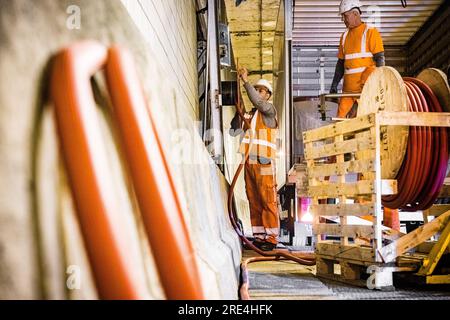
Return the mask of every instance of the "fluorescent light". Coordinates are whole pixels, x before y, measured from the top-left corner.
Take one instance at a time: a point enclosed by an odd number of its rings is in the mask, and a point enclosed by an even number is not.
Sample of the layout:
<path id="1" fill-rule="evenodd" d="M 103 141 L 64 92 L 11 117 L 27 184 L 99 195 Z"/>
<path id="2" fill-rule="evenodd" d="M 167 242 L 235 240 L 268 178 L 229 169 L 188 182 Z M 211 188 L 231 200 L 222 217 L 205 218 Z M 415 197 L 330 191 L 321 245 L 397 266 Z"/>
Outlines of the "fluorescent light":
<path id="1" fill-rule="evenodd" d="M 304 222 L 311 222 L 313 221 L 313 217 L 309 210 L 307 210 L 306 213 L 305 212 L 301 218 L 301 221 Z"/>

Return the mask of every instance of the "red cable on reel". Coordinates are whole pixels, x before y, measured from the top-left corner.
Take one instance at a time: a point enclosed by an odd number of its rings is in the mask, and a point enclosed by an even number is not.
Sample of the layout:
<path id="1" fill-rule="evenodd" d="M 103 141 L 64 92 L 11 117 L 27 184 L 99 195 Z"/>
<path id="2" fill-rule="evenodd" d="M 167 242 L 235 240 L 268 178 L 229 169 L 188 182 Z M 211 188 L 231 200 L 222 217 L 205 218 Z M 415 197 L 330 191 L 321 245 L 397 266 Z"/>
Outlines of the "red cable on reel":
<path id="1" fill-rule="evenodd" d="M 435 201 L 443 184 L 446 174 L 448 160 L 449 156 L 448 149 L 448 134 L 446 128 L 415 127 L 410 127 L 410 134 L 405 159 L 398 173 L 396 178 L 398 182 L 398 194 L 382 197 L 383 205 L 392 209 L 402 209 L 406 211 L 415 211 L 428 209 Z M 406 88 L 408 96 L 408 103 L 410 112 L 442 112 L 442 108 L 437 98 L 429 86 L 422 81 L 414 78 L 404 78 Z"/>

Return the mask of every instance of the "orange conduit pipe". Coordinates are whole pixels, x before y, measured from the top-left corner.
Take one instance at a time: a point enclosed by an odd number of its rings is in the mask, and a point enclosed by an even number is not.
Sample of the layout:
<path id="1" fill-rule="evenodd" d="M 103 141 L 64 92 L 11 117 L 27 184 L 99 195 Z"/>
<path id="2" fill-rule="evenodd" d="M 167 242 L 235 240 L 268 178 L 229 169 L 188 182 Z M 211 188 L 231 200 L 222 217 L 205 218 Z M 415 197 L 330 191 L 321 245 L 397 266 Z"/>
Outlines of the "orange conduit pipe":
<path id="1" fill-rule="evenodd" d="M 176 194 L 160 145 L 158 137 L 153 127 L 130 55 L 120 48 L 112 48 L 109 53 L 105 47 L 95 42 L 88 41 L 75 44 L 59 53 L 53 63 L 51 78 L 51 97 L 54 103 L 56 120 L 62 154 L 65 164 L 77 214 L 100 299 L 145 299 L 148 295 L 145 277 L 138 277 L 136 272 L 137 258 L 131 254 L 128 235 L 111 186 L 113 182 L 105 166 L 107 155 L 103 147 L 90 80 L 91 76 L 107 64 L 109 89 L 112 94 L 113 106 L 118 121 L 126 155 L 132 174 L 132 182 L 138 198 L 139 205 L 164 290 L 168 299 L 202 299 L 203 295 L 190 243 Z M 137 177 L 136 165 L 142 166 L 139 173 L 146 179 Z M 131 147 L 130 139 L 134 139 L 135 147 Z M 174 264 L 182 270 L 173 270 Z M 148 193 L 142 192 L 145 187 Z"/>
<path id="2" fill-rule="evenodd" d="M 301 252 L 297 254 L 290 254 L 280 250 L 266 251 L 268 252 L 262 250 L 257 247 L 250 241 L 247 238 L 240 229 L 234 218 L 236 216 L 233 204 L 234 190 L 238 179 L 249 156 L 254 137 L 254 133 L 251 131 L 250 138 L 250 145 L 242 159 L 234 176 L 229 191 L 227 205 L 228 203 L 228 214 L 232 225 L 235 231 L 242 241 L 247 247 L 264 257 L 250 258 L 244 261 L 241 265 L 241 271 L 242 279 L 240 291 L 241 299 L 250 299 L 248 292 L 249 284 L 247 266 L 249 263 L 261 261 L 282 260 L 290 260 L 298 263 L 304 265 L 312 266 L 316 264 L 314 255 L 309 255 L 306 253 Z M 240 93 L 240 81 L 239 74 L 237 74 L 237 94 L 236 109 L 240 117 L 244 123 L 244 129 L 246 130 L 252 130 L 250 122 L 244 117 L 244 113 L 242 109 Z"/>
<path id="3" fill-rule="evenodd" d="M 100 299 L 139 299 L 144 298 L 146 294 L 145 279 L 135 277 L 133 270 L 136 259 L 129 253 L 129 243 L 126 232 L 123 228 L 123 220 L 117 206 L 111 186 L 113 182 L 104 164 L 107 160 L 97 119 L 96 108 L 90 83 L 90 79 L 93 74 L 103 67 L 107 59 L 107 51 L 105 47 L 94 42 L 82 42 L 74 45 L 58 54 L 53 62 L 51 77 L 51 97 L 54 104 L 56 121 L 62 155 L 64 160 L 73 197 L 77 215 Z"/>
<path id="4" fill-rule="evenodd" d="M 176 191 L 151 114 L 148 110 L 142 88 L 138 79 L 132 56 L 127 50 L 119 47 L 114 47 L 109 50 L 108 62 L 106 68 L 107 81 L 113 104 L 114 114 L 117 121 L 128 164 L 147 233 L 167 298 L 189 300 L 204 299 L 193 249 L 184 220 L 180 203 Z"/>

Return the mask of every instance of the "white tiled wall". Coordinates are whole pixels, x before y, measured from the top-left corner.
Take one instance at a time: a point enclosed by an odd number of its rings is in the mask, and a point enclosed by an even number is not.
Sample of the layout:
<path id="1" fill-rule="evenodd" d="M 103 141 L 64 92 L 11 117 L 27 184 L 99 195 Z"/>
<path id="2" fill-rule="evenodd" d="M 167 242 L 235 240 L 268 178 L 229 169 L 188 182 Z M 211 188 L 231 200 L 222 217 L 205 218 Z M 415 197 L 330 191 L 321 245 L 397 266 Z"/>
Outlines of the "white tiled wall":
<path id="1" fill-rule="evenodd" d="M 182 106 L 190 106 L 192 114 L 195 118 L 198 113 L 197 89 L 198 85 L 197 72 L 196 25 L 195 4 L 194 0 L 121 0 L 127 10 L 155 54 L 161 67 L 176 89 L 177 99 Z"/>

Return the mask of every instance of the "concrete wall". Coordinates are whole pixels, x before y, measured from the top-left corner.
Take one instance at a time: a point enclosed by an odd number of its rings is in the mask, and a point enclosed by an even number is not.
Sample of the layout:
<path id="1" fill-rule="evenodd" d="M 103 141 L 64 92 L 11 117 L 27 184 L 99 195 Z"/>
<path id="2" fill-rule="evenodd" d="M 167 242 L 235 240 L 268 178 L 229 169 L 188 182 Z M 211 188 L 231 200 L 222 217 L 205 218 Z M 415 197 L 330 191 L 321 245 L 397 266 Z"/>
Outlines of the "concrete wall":
<path id="1" fill-rule="evenodd" d="M 195 16 L 194 1 L 124 0 L 42 0 L 38 1 L 18 0 L 0 0 L 0 150 L 0 299 L 39 299 L 95 299 L 97 295 L 72 201 L 63 164 L 58 151 L 58 142 L 51 104 L 46 101 L 47 66 L 50 59 L 59 49 L 81 39 L 94 39 L 106 44 L 118 43 L 127 46 L 134 55 L 153 116 L 156 121 L 182 203 L 184 214 L 195 250 L 207 299 L 237 299 L 240 256 L 240 244 L 226 216 L 226 201 L 227 183 L 210 159 L 196 130 L 195 123 L 198 113 Z M 149 299 L 165 299 L 132 191 L 127 186 L 127 180 L 115 138 L 114 125 L 107 108 L 99 99 L 98 108 L 105 146 L 110 155 L 107 165 L 115 181 L 115 191 L 129 222 L 124 227 L 131 236 L 133 245 L 130 249 L 140 253 L 141 260 L 135 271 L 146 275 Z M 74 12 L 66 12 L 72 4 L 81 10 L 81 29 L 69 29 L 66 24 Z M 100 95 L 106 97 L 107 93 L 100 84 Z M 102 83 L 101 77 L 96 76 L 97 82 Z"/>

